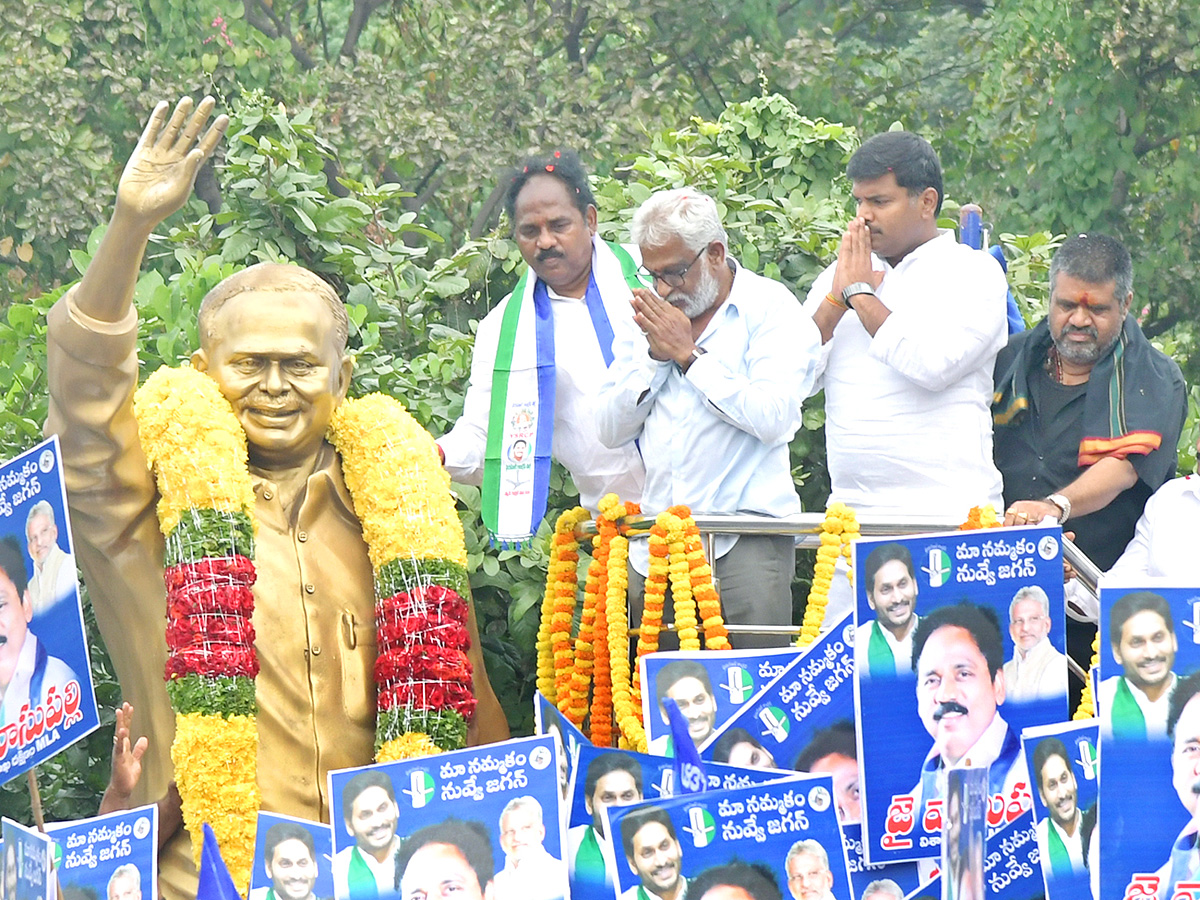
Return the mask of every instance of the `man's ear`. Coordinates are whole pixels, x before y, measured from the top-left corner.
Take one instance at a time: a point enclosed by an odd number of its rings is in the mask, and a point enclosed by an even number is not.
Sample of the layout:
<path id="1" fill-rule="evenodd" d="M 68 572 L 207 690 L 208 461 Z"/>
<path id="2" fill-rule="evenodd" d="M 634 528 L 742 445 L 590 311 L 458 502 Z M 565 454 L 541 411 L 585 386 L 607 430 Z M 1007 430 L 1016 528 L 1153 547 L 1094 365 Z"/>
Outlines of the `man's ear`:
<path id="1" fill-rule="evenodd" d="M 918 197 L 918 206 L 924 216 L 925 213 L 932 219 L 936 220 L 937 214 L 938 192 L 934 187 L 930 186 L 925 188 Z"/>
<path id="2" fill-rule="evenodd" d="M 203 349 L 197 349 L 191 356 L 190 360 L 192 368 L 200 372 L 208 373 L 208 361 L 206 353 Z"/>
<path id="3" fill-rule="evenodd" d="M 993 684 L 996 701 L 996 706 L 1000 706 L 1004 703 L 1006 694 L 1006 683 L 1003 668 L 1000 668 L 997 672 Z"/>
<path id="4" fill-rule="evenodd" d="M 351 383 L 354 367 L 354 359 L 350 354 L 344 354 L 341 359 L 338 375 L 338 381 L 334 391 L 338 403 L 345 399 Z"/>
<path id="5" fill-rule="evenodd" d="M 584 217 L 588 227 L 589 232 L 594 235 L 596 233 L 598 225 L 598 216 L 596 206 L 589 204 Z"/>
<path id="6" fill-rule="evenodd" d="M 1124 300 L 1122 307 L 1122 314 L 1123 316 L 1130 311 L 1133 295 L 1132 291 L 1129 291 Z"/>

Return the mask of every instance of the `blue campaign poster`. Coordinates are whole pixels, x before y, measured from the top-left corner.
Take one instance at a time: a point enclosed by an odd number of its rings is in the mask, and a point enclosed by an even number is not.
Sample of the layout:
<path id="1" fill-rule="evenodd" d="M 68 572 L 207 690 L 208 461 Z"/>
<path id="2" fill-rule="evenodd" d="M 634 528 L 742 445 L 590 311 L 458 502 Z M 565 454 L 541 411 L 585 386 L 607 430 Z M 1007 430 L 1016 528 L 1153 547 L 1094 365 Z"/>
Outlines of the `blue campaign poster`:
<path id="1" fill-rule="evenodd" d="M 986 896 L 992 900 L 1044 900 L 1044 886 L 1041 875 L 1039 857 L 1034 825 L 1030 813 L 1026 812 L 1015 821 L 988 838 L 984 869 L 984 888 Z M 930 881 L 906 896 L 906 900 L 939 900 L 946 897 L 956 900 L 969 900 L 973 895 L 954 885 L 945 894 L 943 882 L 950 875 L 940 873 Z"/>
<path id="2" fill-rule="evenodd" d="M 608 831 L 614 838 L 615 895 L 623 900 L 678 900 L 686 893 L 687 900 L 710 900 L 737 895 L 727 888 L 734 887 L 755 898 L 782 897 L 852 900 L 847 862 L 833 805 L 830 776 L 796 776 L 785 780 L 738 789 L 685 795 L 607 809 Z"/>
<path id="3" fill-rule="evenodd" d="M 837 722 L 849 728 L 842 755 L 854 760 L 853 620 L 849 615 L 798 655 L 780 675 L 770 682 L 721 727 L 701 752 L 703 759 L 744 765 L 748 749 L 758 745 L 777 769 L 794 770 L 798 760 L 806 763 L 805 771 L 810 771 L 806 754 L 814 740 Z M 857 822 L 860 818 L 857 807 L 849 814 L 849 821 Z M 848 790 L 858 793 L 856 773 Z"/>
<path id="4" fill-rule="evenodd" d="M 154 804 L 78 821 L 47 823 L 47 834 L 55 841 L 56 874 L 65 900 L 81 900 L 90 896 L 120 900 L 134 900 L 139 896 L 150 898 L 159 896 L 157 885 L 158 839 L 158 807 Z"/>
<path id="5" fill-rule="evenodd" d="M 5 817 L 0 825 L 0 833 L 3 839 L 3 897 L 7 900 L 51 900 L 57 895 L 53 869 L 53 845 L 51 839 L 35 830 L 23 826 Z"/>
<path id="6" fill-rule="evenodd" d="M 1149 584 L 1126 585 L 1104 582 L 1100 593 L 1099 712 L 1103 777 L 1099 790 L 1099 841 L 1104 853 L 1100 873 L 1100 896 L 1107 898 L 1165 897 L 1169 900 L 1200 899 L 1200 863 L 1197 852 L 1197 835 L 1200 824 L 1200 666 L 1200 588 Z"/>
<path id="7" fill-rule="evenodd" d="M 575 775 L 571 783 L 567 839 L 572 900 L 609 900 L 612 896 L 610 846 L 604 840 L 604 810 L 610 805 L 670 797 L 676 795 L 674 760 L 666 757 L 600 747 L 585 742 L 579 748 Z M 726 790 L 775 781 L 789 774 L 771 770 L 753 769 L 710 763 L 705 766 L 706 788 L 710 790 Z"/>
<path id="8" fill-rule="evenodd" d="M 0 466 L 0 709 L 0 783 L 6 782 L 83 738 L 99 725 L 85 636 L 57 437 L 52 438 Z"/>
<path id="9" fill-rule="evenodd" d="M 1033 786 L 1033 812 L 1042 871 L 1048 900 L 1092 900 L 1090 873 L 1098 871 L 1099 858 L 1090 854 L 1091 838 L 1096 832 L 1099 773 L 1099 720 L 1089 719 L 1023 730 L 1022 744 Z"/>
<path id="10" fill-rule="evenodd" d="M 330 825 L 272 813 L 260 812 L 258 816 L 253 869 L 250 880 L 249 900 L 327 900 L 334 895 L 332 869 L 332 831 Z"/>
<path id="11" fill-rule="evenodd" d="M 444 883 L 453 882 L 466 899 L 487 895 L 490 900 L 563 900 L 568 890 L 554 740 L 548 736 L 537 736 L 415 759 L 329 772 L 334 853 L 332 868 L 337 900 L 437 894 Z"/>
<path id="12" fill-rule="evenodd" d="M 562 801 L 560 812 L 565 817 L 569 809 L 569 791 L 577 752 L 579 747 L 590 743 L 581 730 L 562 714 L 541 691 L 535 693 L 534 703 L 535 721 L 537 733 L 550 736 L 555 740 L 556 768 Z"/>
<path id="13" fill-rule="evenodd" d="M 676 701 L 689 724 L 689 732 L 695 745 L 700 749 L 713 739 L 716 729 L 730 718 L 766 684 L 779 675 L 796 657 L 799 651 L 793 647 L 750 651 L 671 651 L 650 654 L 639 659 L 642 693 L 643 717 L 651 754 L 674 756 L 670 731 L 661 703 L 663 698 L 669 696 Z"/>
<path id="14" fill-rule="evenodd" d="M 853 545 L 856 598 L 855 673 L 866 857 L 872 864 L 940 857 L 941 811 L 948 767 L 990 766 L 988 823 L 993 832 L 1013 822 L 1031 807 L 1030 784 L 1018 737 L 1023 728 L 1066 720 L 1068 713 L 1061 531 L 1057 526 L 989 530 L 860 540 Z"/>

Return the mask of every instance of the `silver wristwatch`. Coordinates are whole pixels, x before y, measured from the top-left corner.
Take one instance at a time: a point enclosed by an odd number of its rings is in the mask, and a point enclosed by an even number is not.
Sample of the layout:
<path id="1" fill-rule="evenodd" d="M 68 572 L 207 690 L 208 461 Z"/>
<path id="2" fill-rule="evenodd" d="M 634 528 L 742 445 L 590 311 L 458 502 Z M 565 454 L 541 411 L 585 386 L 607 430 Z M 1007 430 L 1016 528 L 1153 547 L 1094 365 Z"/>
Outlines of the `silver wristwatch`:
<path id="1" fill-rule="evenodd" d="M 854 308 L 849 298 L 859 294 L 869 294 L 876 297 L 875 291 L 871 284 L 864 282 L 856 282 L 847 286 L 841 293 L 841 300 L 843 304 L 852 309 Z"/>
<path id="2" fill-rule="evenodd" d="M 1066 523 L 1071 514 L 1071 502 L 1067 497 L 1060 493 L 1051 493 L 1044 500 L 1059 508 L 1061 512 L 1059 519 L 1059 525 Z"/>

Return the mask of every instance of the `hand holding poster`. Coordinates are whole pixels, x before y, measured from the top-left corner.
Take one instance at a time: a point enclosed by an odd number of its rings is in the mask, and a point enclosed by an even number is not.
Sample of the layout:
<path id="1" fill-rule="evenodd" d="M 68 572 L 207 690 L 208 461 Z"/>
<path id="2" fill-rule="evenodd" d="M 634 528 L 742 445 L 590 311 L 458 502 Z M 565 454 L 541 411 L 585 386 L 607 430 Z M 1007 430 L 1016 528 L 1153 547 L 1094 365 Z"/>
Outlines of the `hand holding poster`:
<path id="1" fill-rule="evenodd" d="M 990 767 L 988 823 L 995 831 L 1013 822 L 1031 807 L 1030 784 L 1018 737 L 1022 728 L 1068 718 L 1060 529 L 1035 527 L 881 539 L 863 539 L 855 543 L 856 622 L 855 659 L 867 858 L 872 863 L 939 857 L 946 770 L 961 765 Z"/>
<path id="2" fill-rule="evenodd" d="M 0 467 L 0 713 L 0 783 L 13 778 L 89 734 L 98 724 L 79 598 L 57 439 L 52 438 Z"/>

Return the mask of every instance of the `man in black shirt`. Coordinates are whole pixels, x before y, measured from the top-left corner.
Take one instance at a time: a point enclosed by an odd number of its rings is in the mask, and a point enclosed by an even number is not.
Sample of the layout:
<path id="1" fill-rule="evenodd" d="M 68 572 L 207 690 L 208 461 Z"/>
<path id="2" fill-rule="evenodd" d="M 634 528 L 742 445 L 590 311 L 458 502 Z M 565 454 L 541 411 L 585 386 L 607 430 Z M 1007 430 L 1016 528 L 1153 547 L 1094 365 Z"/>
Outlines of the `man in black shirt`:
<path id="1" fill-rule="evenodd" d="M 1052 515 L 1075 533 L 1075 543 L 1103 571 L 1111 567 L 1131 538 L 1148 496 L 1175 473 L 1178 443 L 1186 412 L 1185 385 L 1178 365 L 1151 346 L 1129 311 L 1132 298 L 1132 267 L 1129 253 L 1119 241 L 1101 234 L 1077 235 L 1058 249 L 1050 268 L 1049 314 L 1034 329 L 1013 336 L 996 360 L 994 410 L 994 459 L 1004 479 L 1005 525 L 1035 524 Z"/>

